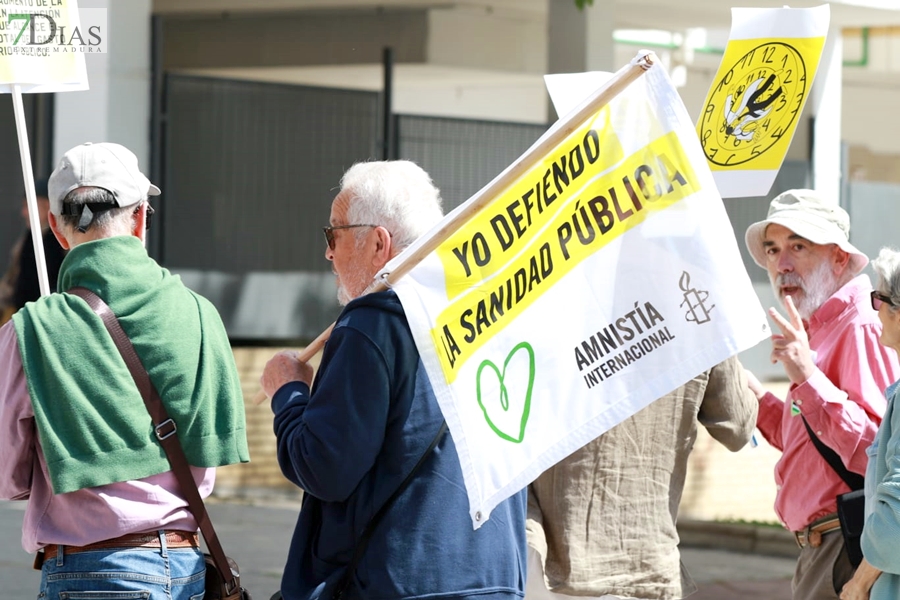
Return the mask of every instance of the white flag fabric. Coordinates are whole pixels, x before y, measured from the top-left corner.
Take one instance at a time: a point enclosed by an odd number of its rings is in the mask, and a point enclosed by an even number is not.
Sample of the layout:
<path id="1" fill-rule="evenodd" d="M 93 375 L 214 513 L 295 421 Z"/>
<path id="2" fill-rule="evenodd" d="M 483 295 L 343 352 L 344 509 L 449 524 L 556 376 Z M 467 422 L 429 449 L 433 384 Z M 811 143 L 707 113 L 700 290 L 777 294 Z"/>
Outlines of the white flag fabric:
<path id="1" fill-rule="evenodd" d="M 475 529 L 485 522 L 496 505 L 534 480 L 542 471 L 661 396 L 719 362 L 759 342 L 769 334 L 766 318 L 741 260 L 733 232 L 687 112 L 664 70 L 656 65 L 583 123 L 558 122 L 551 131 L 572 131 L 393 285 L 406 311 L 413 335 L 458 451 Z M 389 262 L 382 275 L 397 268 L 414 248 Z M 441 224 L 429 236 L 440 235 Z"/>

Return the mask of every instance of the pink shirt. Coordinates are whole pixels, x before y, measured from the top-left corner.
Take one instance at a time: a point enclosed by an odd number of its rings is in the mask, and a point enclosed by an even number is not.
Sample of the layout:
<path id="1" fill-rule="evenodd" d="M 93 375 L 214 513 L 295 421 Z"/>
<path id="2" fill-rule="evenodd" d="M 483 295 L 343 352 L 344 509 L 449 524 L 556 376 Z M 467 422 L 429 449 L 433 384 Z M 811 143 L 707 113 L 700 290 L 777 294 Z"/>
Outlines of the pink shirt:
<path id="1" fill-rule="evenodd" d="M 871 308 L 869 294 L 872 288 L 867 276 L 861 274 L 841 288 L 812 315 L 807 329 L 814 362 L 818 369 L 805 383 L 792 385 L 785 402 L 769 393 L 761 400 L 757 426 L 768 441 L 784 453 L 774 469 L 778 489 L 774 510 L 789 530 L 799 531 L 816 519 L 836 511 L 836 495 L 850 491 L 813 445 L 801 418 L 800 412 L 821 441 L 836 452 L 850 471 L 865 474 L 867 461 L 866 449 L 873 441 L 886 406 L 885 388 L 900 377 L 900 365 L 895 351 L 881 345 L 879 339 L 882 328 L 876 312 Z"/>
<path id="2" fill-rule="evenodd" d="M 168 472 L 138 480 L 117 483 L 56 495 L 52 491 L 46 463 L 40 445 L 13 324 L 9 322 L 0 329 L 0 500 L 28 500 L 23 523 L 22 546 L 28 552 L 33 552 L 50 543 L 81 546 L 131 533 L 149 532 L 164 528 L 196 532 L 198 527 L 180 494 L 175 476 Z M 192 468 L 192 472 L 202 497 L 207 497 L 212 491 L 215 478 L 215 468 Z"/>

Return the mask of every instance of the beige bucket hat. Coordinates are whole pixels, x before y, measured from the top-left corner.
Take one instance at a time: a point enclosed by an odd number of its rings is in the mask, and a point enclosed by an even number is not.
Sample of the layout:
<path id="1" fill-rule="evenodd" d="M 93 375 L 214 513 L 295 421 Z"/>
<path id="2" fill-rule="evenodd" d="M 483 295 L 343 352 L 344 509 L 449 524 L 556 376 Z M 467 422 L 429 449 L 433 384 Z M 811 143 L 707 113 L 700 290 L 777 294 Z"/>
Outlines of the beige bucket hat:
<path id="1" fill-rule="evenodd" d="M 802 189 L 793 189 L 780 194 L 771 201 L 767 218 L 748 227 L 745 236 L 746 245 L 756 263 L 766 269 L 766 257 L 763 242 L 767 225 L 779 224 L 814 243 L 822 245 L 835 244 L 850 255 L 850 266 L 854 274 L 861 272 L 869 262 L 868 257 L 849 242 L 850 218 L 846 211 L 835 203 L 827 200 L 814 190 Z"/>

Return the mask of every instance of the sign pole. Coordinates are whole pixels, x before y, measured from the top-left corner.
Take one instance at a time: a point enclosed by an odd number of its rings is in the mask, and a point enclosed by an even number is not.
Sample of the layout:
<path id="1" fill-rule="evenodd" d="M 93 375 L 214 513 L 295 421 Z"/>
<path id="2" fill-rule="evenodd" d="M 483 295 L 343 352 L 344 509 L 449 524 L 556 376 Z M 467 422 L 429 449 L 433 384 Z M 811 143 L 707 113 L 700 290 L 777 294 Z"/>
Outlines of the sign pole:
<path id="1" fill-rule="evenodd" d="M 32 164 L 22 97 L 22 90 L 20 84 L 12 84 L 12 96 L 23 176 L 29 217 L 29 223 L 32 234 L 40 291 L 42 296 L 46 296 L 50 294 L 49 280 L 43 244 L 43 236 L 37 203 Z"/>

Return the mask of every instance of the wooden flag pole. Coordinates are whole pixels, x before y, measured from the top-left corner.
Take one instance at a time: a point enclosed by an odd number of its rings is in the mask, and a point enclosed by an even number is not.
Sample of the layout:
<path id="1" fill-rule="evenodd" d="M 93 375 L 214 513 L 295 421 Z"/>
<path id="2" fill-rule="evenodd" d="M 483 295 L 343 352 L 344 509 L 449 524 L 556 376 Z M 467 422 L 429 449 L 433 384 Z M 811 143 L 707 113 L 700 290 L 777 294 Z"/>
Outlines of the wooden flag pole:
<path id="1" fill-rule="evenodd" d="M 24 111 L 21 86 L 13 83 L 12 96 L 25 189 L 31 231 L 41 296 L 46 296 L 50 294 L 49 280 L 43 244 L 43 235 L 37 203 L 33 172 Z"/>
<path id="2" fill-rule="evenodd" d="M 536 160 L 544 156 L 563 141 L 587 119 L 607 104 L 657 62 L 655 53 L 642 51 L 627 65 L 615 73 L 611 79 L 562 120 L 558 121 L 526 152 L 466 202 L 464 208 L 443 221 L 440 227 L 424 243 L 413 246 L 409 254 L 389 273 L 373 284 L 369 291 L 382 291 L 388 289 L 395 282 L 410 271 L 450 236 L 492 201 L 502 191 L 508 187 L 524 174 Z M 305 362 L 315 356 L 324 346 L 334 325 L 332 325 L 305 348 L 298 358 Z M 261 390 L 253 398 L 254 404 L 259 404 L 267 398 Z"/>

